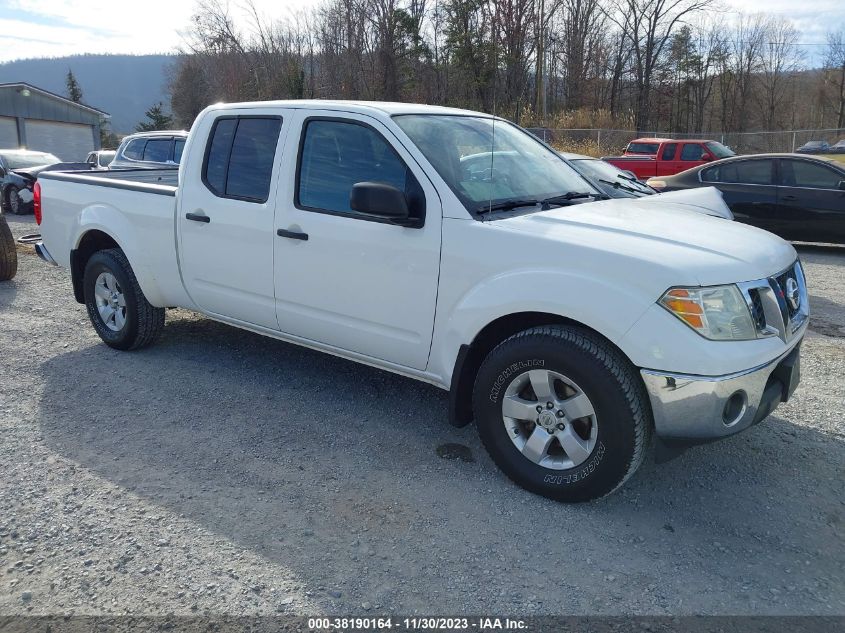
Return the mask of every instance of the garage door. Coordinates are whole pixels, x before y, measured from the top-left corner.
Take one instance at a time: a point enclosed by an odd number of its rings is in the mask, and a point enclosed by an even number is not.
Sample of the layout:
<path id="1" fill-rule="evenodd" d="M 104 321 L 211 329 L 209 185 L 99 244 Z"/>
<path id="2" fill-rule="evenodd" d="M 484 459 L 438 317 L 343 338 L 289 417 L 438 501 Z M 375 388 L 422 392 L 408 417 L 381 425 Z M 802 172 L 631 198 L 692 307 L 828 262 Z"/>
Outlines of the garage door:
<path id="1" fill-rule="evenodd" d="M 17 149 L 19 146 L 16 120 L 14 118 L 6 117 L 0 117 L 0 149 Z"/>
<path id="2" fill-rule="evenodd" d="M 34 120 L 26 120 L 25 124 L 27 149 L 52 153 L 65 162 L 74 161 L 84 161 L 88 153 L 94 149 L 92 126 L 86 125 Z"/>

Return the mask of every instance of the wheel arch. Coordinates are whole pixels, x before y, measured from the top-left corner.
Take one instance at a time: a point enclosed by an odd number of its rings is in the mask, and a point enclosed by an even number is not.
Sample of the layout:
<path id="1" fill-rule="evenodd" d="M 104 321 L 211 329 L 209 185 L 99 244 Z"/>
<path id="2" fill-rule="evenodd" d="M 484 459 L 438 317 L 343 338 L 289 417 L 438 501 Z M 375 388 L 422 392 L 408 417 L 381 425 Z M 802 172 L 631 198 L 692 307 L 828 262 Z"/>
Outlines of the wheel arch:
<path id="1" fill-rule="evenodd" d="M 473 421 L 472 394 L 476 374 L 487 355 L 499 344 L 515 334 L 534 327 L 549 325 L 567 325 L 579 327 L 590 332 L 606 341 L 627 358 L 623 351 L 605 336 L 593 328 L 579 321 L 554 313 L 530 311 L 507 314 L 497 318 L 481 329 L 469 344 L 465 344 L 460 347 L 452 374 L 449 401 L 449 420 L 452 425 L 458 427 L 466 426 Z"/>
<path id="2" fill-rule="evenodd" d="M 85 269 L 90 258 L 94 253 L 111 248 L 119 248 L 123 250 L 117 240 L 103 230 L 91 228 L 82 234 L 75 249 L 71 250 L 70 257 L 70 268 L 73 291 L 76 301 L 81 304 L 85 304 L 83 284 Z"/>

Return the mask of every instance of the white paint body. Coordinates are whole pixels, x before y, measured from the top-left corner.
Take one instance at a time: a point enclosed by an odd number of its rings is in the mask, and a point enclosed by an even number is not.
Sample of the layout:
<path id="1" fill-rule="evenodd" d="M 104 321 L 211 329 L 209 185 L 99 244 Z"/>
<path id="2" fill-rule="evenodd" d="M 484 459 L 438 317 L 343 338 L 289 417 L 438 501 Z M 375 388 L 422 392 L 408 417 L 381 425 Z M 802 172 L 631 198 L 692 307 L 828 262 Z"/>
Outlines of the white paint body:
<path id="1" fill-rule="evenodd" d="M 149 302 L 158 307 L 186 307 L 235 326 L 312 347 L 449 388 L 459 349 L 497 318 L 517 313 L 544 312 L 585 324 L 610 340 L 639 368 L 712 376 L 742 371 L 776 359 L 787 349 L 777 337 L 738 342 L 712 341 L 703 338 L 655 303 L 671 287 L 733 283 L 764 278 L 787 268 L 797 257 L 792 246 L 770 233 L 689 209 L 705 200 L 673 202 L 664 196 L 594 202 L 490 221 L 475 220 L 390 115 L 402 113 L 457 113 L 450 109 L 406 104 L 366 104 L 298 101 L 211 106 L 199 116 L 188 139 L 180 169 L 178 189 L 161 187 L 168 195 L 99 186 L 93 176 L 88 184 L 51 179 L 42 181 L 43 243 L 60 265 L 69 266 L 70 253 L 92 228 L 110 235 L 124 251 Z M 425 227 L 416 229 L 300 210 L 293 203 L 297 154 L 305 117 L 323 115 L 364 121 L 382 133 L 418 179 L 426 196 Z M 218 115 L 269 114 L 283 117 L 268 203 L 260 204 L 217 198 L 201 183 L 200 173 L 209 131 Z M 308 242 L 277 237 L 277 228 L 308 232 Z M 201 212 L 213 218 L 210 224 L 187 221 L 184 214 Z"/>

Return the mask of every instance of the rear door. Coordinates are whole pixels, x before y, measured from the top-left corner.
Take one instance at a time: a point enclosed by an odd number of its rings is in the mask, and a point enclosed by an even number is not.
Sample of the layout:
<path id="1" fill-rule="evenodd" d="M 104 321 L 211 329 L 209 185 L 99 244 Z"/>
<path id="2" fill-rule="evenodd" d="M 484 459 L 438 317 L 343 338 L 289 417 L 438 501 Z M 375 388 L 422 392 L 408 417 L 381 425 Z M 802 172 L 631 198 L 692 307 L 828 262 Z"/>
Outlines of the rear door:
<path id="1" fill-rule="evenodd" d="M 274 239 L 276 304 L 279 327 L 283 332 L 346 351 L 420 370 L 426 367 L 430 348 L 439 276 L 442 210 L 437 192 L 415 160 L 389 129 L 376 119 L 361 114 L 311 111 L 299 114 L 291 133 L 291 150 L 284 155 L 284 176 L 276 214 L 279 236 Z M 414 217 L 422 219 L 422 226 L 415 228 L 398 226 L 351 210 L 349 202 L 353 184 L 368 181 L 384 182 L 404 191 Z"/>
<path id="2" fill-rule="evenodd" d="M 716 164 L 701 171 L 701 179 L 703 183 L 715 186 L 721 191 L 725 202 L 739 221 L 763 228 L 778 233 L 781 227 L 782 219 L 779 214 L 777 204 L 777 190 L 775 174 L 776 161 L 771 158 L 733 160 Z"/>
<path id="3" fill-rule="evenodd" d="M 279 179 L 278 157 L 282 156 L 288 115 L 279 109 L 258 108 L 227 111 L 220 116 L 203 118 L 194 134 L 206 143 L 195 142 L 189 159 L 181 171 L 180 199 L 177 217 L 180 245 L 180 261 L 184 284 L 192 299 L 206 312 L 277 330 L 273 279 L 274 217 L 276 206 L 275 190 Z"/>
<path id="4" fill-rule="evenodd" d="M 780 185 L 778 189 L 778 200 L 779 214 L 783 217 L 782 234 L 787 239 L 821 242 L 845 243 L 845 190 L 840 188 L 840 183 L 845 182 L 845 173 L 814 159 L 780 158 Z"/>

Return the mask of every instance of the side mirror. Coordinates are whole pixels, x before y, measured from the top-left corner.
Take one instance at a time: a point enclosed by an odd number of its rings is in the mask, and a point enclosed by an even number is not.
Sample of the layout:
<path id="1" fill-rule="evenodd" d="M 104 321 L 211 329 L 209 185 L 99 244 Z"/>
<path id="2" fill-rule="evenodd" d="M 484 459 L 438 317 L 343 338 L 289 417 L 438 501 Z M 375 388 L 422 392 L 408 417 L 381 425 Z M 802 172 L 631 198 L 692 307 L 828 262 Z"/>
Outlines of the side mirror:
<path id="1" fill-rule="evenodd" d="M 845 180 L 840 180 L 838 184 L 838 189 L 841 190 L 845 190 Z"/>
<path id="2" fill-rule="evenodd" d="M 409 220 L 409 210 L 406 198 L 403 192 L 391 185 L 375 182 L 361 182 L 353 185 L 350 195 L 350 205 L 351 209 L 358 212 L 380 217 L 393 221 L 399 225 Z"/>
<path id="3" fill-rule="evenodd" d="M 713 156 L 708 153 L 703 153 L 701 157 L 701 160 L 705 162 L 710 162 L 713 160 Z"/>

